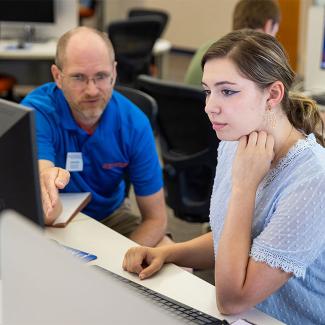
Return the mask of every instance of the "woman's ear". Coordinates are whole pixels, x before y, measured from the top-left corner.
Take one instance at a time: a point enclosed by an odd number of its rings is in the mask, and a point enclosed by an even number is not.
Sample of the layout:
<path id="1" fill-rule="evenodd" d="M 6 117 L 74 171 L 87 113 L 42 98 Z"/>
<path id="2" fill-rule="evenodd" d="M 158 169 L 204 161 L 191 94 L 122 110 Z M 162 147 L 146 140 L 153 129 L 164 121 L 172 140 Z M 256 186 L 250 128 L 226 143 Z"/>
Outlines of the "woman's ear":
<path id="1" fill-rule="evenodd" d="M 284 94 L 284 86 L 282 82 L 280 81 L 276 81 L 270 85 L 267 90 L 268 92 L 268 99 L 267 101 L 270 108 L 274 107 L 280 104 L 283 98 Z"/>

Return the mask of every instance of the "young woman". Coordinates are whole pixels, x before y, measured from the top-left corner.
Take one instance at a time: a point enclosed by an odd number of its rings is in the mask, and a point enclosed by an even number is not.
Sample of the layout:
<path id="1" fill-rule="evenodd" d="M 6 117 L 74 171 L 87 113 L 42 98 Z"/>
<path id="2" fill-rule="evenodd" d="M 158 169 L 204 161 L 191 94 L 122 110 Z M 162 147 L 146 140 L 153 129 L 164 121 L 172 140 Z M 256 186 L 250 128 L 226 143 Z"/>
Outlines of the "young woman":
<path id="1" fill-rule="evenodd" d="M 325 154 L 323 132 L 323 124 L 316 106 L 312 100 L 290 92 L 295 75 L 289 65 L 285 52 L 280 44 L 271 36 L 255 31 L 242 30 L 230 33 L 215 43 L 209 48 L 202 61 L 203 73 L 202 85 L 206 94 L 206 111 L 218 138 L 222 140 L 218 152 L 218 163 L 211 201 L 210 218 L 212 232 L 190 241 L 159 248 L 136 247 L 128 251 L 123 262 L 124 269 L 138 274 L 142 280 L 158 271 L 164 263 L 172 262 L 184 267 L 205 268 L 214 267 L 218 311 L 227 314 L 239 313 L 254 306 L 288 324 L 325 324 Z"/>

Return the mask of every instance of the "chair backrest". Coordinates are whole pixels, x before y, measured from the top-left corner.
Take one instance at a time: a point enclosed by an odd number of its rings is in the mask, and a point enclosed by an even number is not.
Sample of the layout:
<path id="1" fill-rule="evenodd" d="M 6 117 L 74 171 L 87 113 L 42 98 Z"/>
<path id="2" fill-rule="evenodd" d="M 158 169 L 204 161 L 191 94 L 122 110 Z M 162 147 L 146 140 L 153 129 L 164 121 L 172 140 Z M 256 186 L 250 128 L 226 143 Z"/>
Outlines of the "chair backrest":
<path id="1" fill-rule="evenodd" d="M 117 69 L 118 74 L 117 79 L 118 83 L 129 86 L 133 86 L 139 73 L 149 74 L 150 62 L 151 61 L 153 48 L 155 43 L 160 36 L 163 23 L 161 18 L 156 16 L 149 16 L 147 17 L 137 17 L 124 20 L 115 21 L 109 24 L 107 31 L 115 51 L 116 60 L 118 64 Z"/>
<path id="2" fill-rule="evenodd" d="M 169 13 L 163 10 L 154 9 L 138 8 L 133 8 L 129 10 L 128 15 L 129 18 L 139 17 L 148 16 L 157 16 L 161 18 L 163 23 L 162 26 L 161 35 L 160 33 L 159 38 L 163 33 L 166 28 L 167 24 L 169 20 Z"/>
<path id="3" fill-rule="evenodd" d="M 205 96 L 200 88 L 162 80 L 143 75 L 138 78 L 137 85 L 139 89 L 154 97 L 158 105 L 157 123 L 159 130 L 159 139 L 164 167 L 164 177 L 167 203 L 174 211 L 176 216 L 189 221 L 208 221 L 209 206 L 217 158 L 217 149 L 219 142 L 204 111 L 205 101 Z"/>
<path id="4" fill-rule="evenodd" d="M 158 109 L 155 99 L 146 93 L 137 89 L 119 85 L 115 85 L 115 89 L 126 97 L 144 112 L 148 118 L 150 122 L 152 128 L 155 133 L 156 131 L 156 121 Z"/>
<path id="5" fill-rule="evenodd" d="M 212 130 L 210 121 L 204 111 L 205 103 L 205 97 L 201 88 L 168 81 L 159 79 L 144 75 L 138 77 L 137 88 L 149 94 L 157 101 L 158 107 L 157 123 L 159 127 L 159 131 L 165 141 L 169 151 L 184 154 L 192 154 L 203 150 L 211 145 L 211 142 L 216 142 L 216 136 L 214 131 Z"/>

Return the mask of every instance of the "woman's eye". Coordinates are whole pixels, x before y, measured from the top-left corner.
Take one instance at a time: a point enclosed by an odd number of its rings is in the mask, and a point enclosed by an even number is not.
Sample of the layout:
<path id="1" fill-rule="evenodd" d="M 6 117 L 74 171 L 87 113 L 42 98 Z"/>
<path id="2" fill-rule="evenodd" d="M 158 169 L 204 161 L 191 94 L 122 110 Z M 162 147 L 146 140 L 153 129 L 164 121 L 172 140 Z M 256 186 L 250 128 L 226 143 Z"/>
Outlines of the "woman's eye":
<path id="1" fill-rule="evenodd" d="M 226 96 L 230 96 L 234 94 L 239 92 L 240 91 L 235 91 L 228 89 L 224 89 L 223 91 L 222 89 L 222 94 Z"/>
<path id="2" fill-rule="evenodd" d="M 210 95 L 211 91 L 206 89 L 204 89 L 203 92 L 206 97 L 209 95 Z"/>

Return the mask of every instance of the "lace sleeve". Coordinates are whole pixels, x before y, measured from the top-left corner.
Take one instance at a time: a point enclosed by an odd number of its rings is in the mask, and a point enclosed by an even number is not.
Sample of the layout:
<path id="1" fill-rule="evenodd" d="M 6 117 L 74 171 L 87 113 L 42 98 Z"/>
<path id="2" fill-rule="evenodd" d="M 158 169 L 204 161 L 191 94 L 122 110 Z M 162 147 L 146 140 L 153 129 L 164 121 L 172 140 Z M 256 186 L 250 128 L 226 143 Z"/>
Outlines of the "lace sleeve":
<path id="1" fill-rule="evenodd" d="M 250 255 L 255 261 L 264 262 L 274 268 L 279 268 L 289 273 L 293 273 L 297 277 L 305 277 L 306 268 L 321 254 L 325 247 L 325 175 L 318 175 L 298 184 L 296 182 L 286 188 L 278 198 L 275 207 L 274 212 L 268 223 L 263 230 L 253 241 Z"/>

